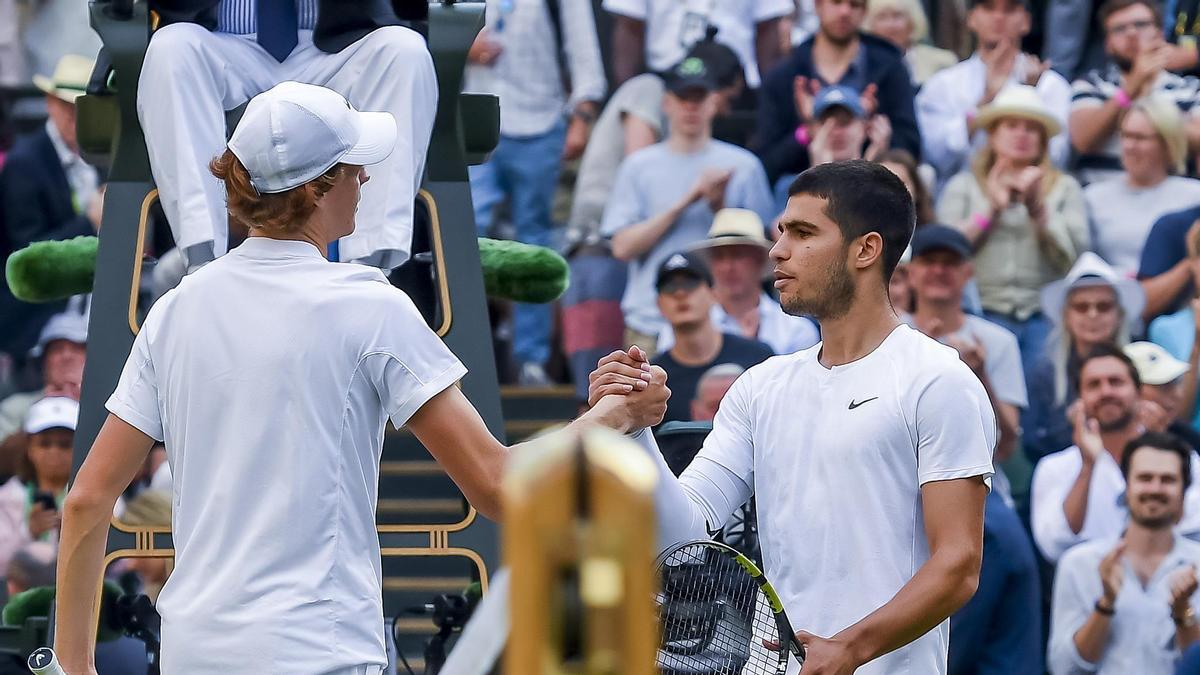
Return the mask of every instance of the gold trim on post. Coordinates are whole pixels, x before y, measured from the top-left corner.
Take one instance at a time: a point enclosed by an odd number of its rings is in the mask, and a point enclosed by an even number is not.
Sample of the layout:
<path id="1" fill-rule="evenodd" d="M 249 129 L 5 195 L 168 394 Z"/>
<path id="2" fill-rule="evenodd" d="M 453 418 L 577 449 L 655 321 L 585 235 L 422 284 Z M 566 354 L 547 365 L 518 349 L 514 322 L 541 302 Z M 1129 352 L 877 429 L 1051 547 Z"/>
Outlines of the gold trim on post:
<path id="1" fill-rule="evenodd" d="M 438 296 L 442 311 L 442 321 L 435 332 L 440 337 L 445 337 L 449 332 L 452 322 L 452 309 L 445 262 L 443 240 L 440 225 L 440 218 L 436 202 L 432 194 L 427 189 L 421 189 L 418 194 L 418 198 L 423 199 L 427 206 L 430 216 L 430 225 L 433 259 L 433 263 L 436 267 L 437 274 Z"/>
<path id="2" fill-rule="evenodd" d="M 135 335 L 139 332 L 140 326 L 137 320 L 137 303 L 141 277 L 144 246 L 150 207 L 158 197 L 158 189 L 154 188 L 149 191 L 143 201 L 140 211 L 138 230 L 136 241 L 137 248 L 134 254 L 128 313 L 128 321 L 131 332 Z"/>
<path id="3" fill-rule="evenodd" d="M 470 549 L 453 547 L 439 548 L 410 548 L 395 547 L 381 549 L 381 557 L 463 557 L 473 561 L 480 573 L 480 579 L 481 591 L 486 595 L 488 588 L 488 571 L 485 563 L 478 553 Z"/>

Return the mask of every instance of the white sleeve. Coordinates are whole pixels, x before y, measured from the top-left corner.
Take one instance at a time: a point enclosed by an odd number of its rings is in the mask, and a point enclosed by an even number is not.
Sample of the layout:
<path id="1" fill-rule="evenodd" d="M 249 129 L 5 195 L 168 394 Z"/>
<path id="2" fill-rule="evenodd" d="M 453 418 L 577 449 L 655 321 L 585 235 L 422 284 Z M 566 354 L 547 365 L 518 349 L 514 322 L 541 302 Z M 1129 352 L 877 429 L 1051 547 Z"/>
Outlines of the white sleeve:
<path id="1" fill-rule="evenodd" d="M 648 11 L 648 4 L 647 0 L 604 0 L 602 7 L 605 11 L 640 20 L 646 20 Z"/>
<path id="2" fill-rule="evenodd" d="M 149 347 L 149 334 L 152 330 L 153 311 L 147 318 L 135 339 L 115 390 L 105 404 L 109 412 L 159 442 L 164 441 L 164 435 L 156 374 Z"/>
<path id="3" fill-rule="evenodd" d="M 796 11 L 796 6 L 793 0 L 758 0 L 754 5 L 754 22 L 759 23 L 773 19 L 790 16 Z"/>
<path id="4" fill-rule="evenodd" d="M 1085 588 L 1090 585 L 1082 575 L 1089 574 L 1099 575 L 1098 570 L 1087 570 L 1079 565 L 1087 559 L 1078 556 L 1066 557 L 1058 567 L 1054 581 L 1047 667 L 1053 675 L 1077 675 L 1097 671 L 1097 665 L 1084 660 L 1079 653 L 1074 641 L 1074 636 L 1087 620 L 1095 601 L 1099 598 L 1099 591 Z"/>
<path id="5" fill-rule="evenodd" d="M 940 179 L 947 179 L 963 165 L 970 148 L 970 140 L 965 111 L 954 106 L 954 97 L 951 90 L 955 86 L 954 71 L 944 71 L 928 79 L 915 98 L 915 110 L 919 128 L 928 132 L 922 134 L 924 160 L 935 168 Z"/>
<path id="6" fill-rule="evenodd" d="M 919 485 L 930 482 L 980 476 L 986 479 L 993 475 L 992 457 L 996 443 L 997 425 L 993 409 L 986 393 L 978 379 L 966 365 L 956 359 L 928 382 L 918 396 L 915 407 L 915 424 Z"/>
<path id="7" fill-rule="evenodd" d="M 1078 474 L 1074 472 L 1068 476 L 1058 469 L 1062 458 L 1056 454 L 1042 459 L 1035 468 L 1031 486 L 1031 528 L 1034 540 L 1040 552 L 1051 563 L 1056 562 L 1068 548 L 1082 541 L 1081 536 L 1070 529 L 1064 509 L 1065 500 Z"/>
<path id="8" fill-rule="evenodd" d="M 397 428 L 402 427 L 414 413 L 430 399 L 462 378 L 467 372 L 465 367 L 433 331 L 429 328 L 411 300 L 401 291 L 395 290 L 396 302 L 391 305 L 372 347 L 362 357 L 360 367 L 373 383 L 385 411 Z"/>
<path id="9" fill-rule="evenodd" d="M 622 195 L 619 199 L 609 199 L 603 211 L 600 230 L 602 235 L 610 237 L 622 230 L 649 217 L 642 205 L 641 193 L 638 187 L 639 177 L 636 165 L 631 162 L 636 153 L 625 158 L 619 166 L 610 195 Z"/>

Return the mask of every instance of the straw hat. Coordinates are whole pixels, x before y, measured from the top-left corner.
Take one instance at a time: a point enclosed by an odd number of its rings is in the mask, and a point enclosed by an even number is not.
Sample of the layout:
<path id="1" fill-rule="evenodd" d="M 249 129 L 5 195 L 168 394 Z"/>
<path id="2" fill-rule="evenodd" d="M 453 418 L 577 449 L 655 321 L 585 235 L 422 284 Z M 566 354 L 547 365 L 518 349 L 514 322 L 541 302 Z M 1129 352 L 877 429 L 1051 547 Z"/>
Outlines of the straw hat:
<path id="1" fill-rule="evenodd" d="M 51 78 L 40 75 L 34 75 L 33 80 L 36 87 L 44 92 L 69 103 L 74 103 L 77 98 L 85 93 L 94 67 L 94 60 L 79 55 L 67 54 L 60 59 Z"/>
<path id="2" fill-rule="evenodd" d="M 974 128 L 979 129 L 989 129 L 1002 118 L 1015 117 L 1032 120 L 1042 125 L 1046 132 L 1048 138 L 1055 136 L 1061 131 L 1061 124 L 1048 109 L 1034 87 L 1026 85 L 1010 85 L 1002 90 L 991 103 L 980 110 L 974 121 Z"/>
<path id="3" fill-rule="evenodd" d="M 771 247 L 771 242 L 765 237 L 763 221 L 755 211 L 741 208 L 723 208 L 716 213 L 708 234 L 708 238 L 691 247 L 690 250 L 708 249 L 721 246 L 746 245 L 758 247 L 768 251 Z"/>

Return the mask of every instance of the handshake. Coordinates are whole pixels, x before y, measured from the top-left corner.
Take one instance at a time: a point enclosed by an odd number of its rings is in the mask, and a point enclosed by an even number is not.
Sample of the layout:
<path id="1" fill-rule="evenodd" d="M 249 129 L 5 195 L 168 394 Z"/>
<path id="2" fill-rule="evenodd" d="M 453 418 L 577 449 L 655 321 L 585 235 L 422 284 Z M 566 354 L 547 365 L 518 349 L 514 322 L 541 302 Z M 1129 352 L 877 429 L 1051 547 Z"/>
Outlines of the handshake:
<path id="1" fill-rule="evenodd" d="M 661 367 L 649 365 L 647 354 L 636 345 L 627 351 L 617 350 L 602 358 L 593 372 L 589 376 L 588 404 L 591 409 L 586 416 L 594 422 L 626 434 L 659 424 L 665 415 L 667 403 L 671 393 L 666 384 L 666 373 Z"/>

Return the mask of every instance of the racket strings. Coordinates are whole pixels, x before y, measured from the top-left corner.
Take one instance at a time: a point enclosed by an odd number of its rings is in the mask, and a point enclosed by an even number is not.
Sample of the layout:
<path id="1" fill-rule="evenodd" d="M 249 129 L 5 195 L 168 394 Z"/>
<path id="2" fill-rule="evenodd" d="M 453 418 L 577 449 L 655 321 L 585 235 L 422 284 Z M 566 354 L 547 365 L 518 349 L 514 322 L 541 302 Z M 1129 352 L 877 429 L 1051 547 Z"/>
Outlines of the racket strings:
<path id="1" fill-rule="evenodd" d="M 786 655 L 779 643 L 779 632 L 769 602 L 752 577 L 729 555 L 710 547 L 696 545 L 684 547 L 670 554 L 661 564 L 662 590 L 657 597 L 662 631 L 662 646 L 659 651 L 658 665 L 662 675 L 775 675 Z"/>

